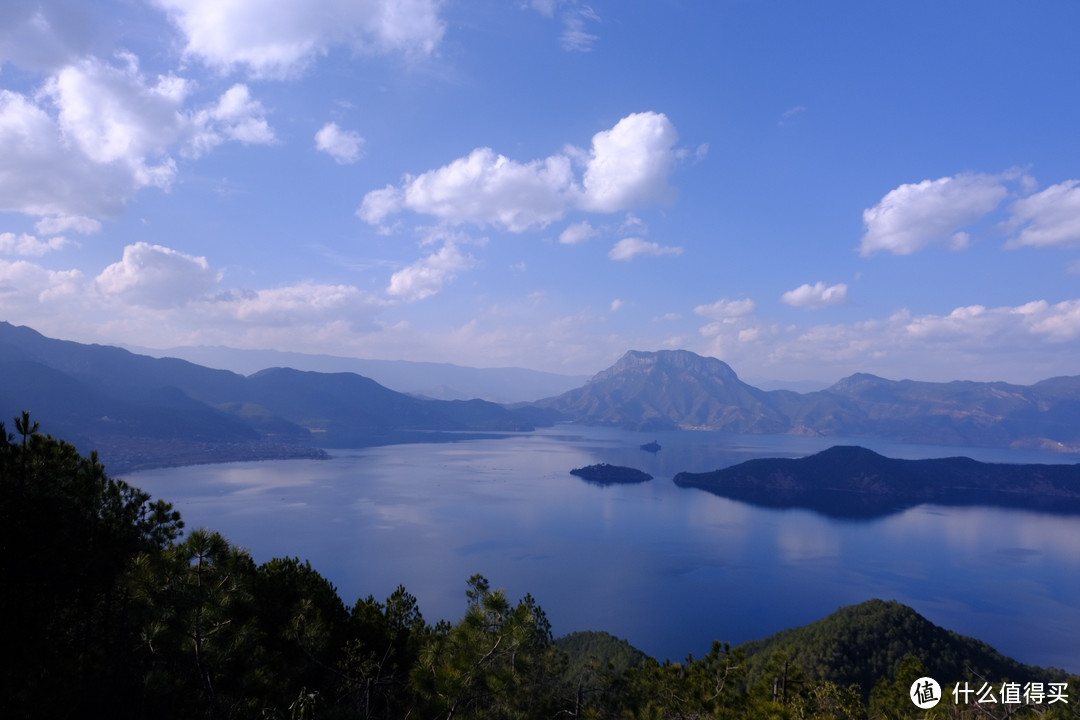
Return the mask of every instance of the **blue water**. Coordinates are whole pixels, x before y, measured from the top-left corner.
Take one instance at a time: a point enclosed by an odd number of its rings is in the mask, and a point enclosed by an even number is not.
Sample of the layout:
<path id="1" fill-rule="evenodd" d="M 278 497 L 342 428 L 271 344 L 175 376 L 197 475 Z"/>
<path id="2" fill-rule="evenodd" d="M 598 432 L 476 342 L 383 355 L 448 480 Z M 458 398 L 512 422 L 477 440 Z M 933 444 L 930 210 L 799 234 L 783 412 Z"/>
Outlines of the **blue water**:
<path id="1" fill-rule="evenodd" d="M 824 439 L 683 432 L 649 435 L 608 429 L 561 426 L 499 439 L 394 446 L 337 452 L 331 459 L 239 463 L 145 471 L 128 475 L 129 482 L 177 505 L 189 528 L 210 527 L 251 552 L 258 563 L 280 555 L 304 558 L 335 584 L 347 604 L 372 594 L 382 601 L 400 583 L 416 596 L 427 621 L 459 618 L 465 609 L 465 580 L 479 572 L 515 600 L 529 591 L 546 610 L 557 635 L 583 629 L 608 630 L 662 660 L 705 655 L 714 639 L 738 643 L 821 618 L 842 606 L 876 598 L 900 600 L 939 625 L 975 637 L 1024 662 L 1080 671 L 1080 519 L 1002 508 L 918 507 L 874 521 L 836 521 L 808 511 L 761 509 L 672 484 L 675 472 L 712 470 L 754 457 L 810 454 L 838 442 Z M 1002 462 L 1076 462 L 1076 458 L 1044 453 L 932 447 L 862 440 L 858 443 L 890 456 L 911 458 L 961 455 Z M 567 474 L 571 468 L 599 462 L 635 466 L 655 476 L 653 482 L 599 487 Z M 664 446 L 655 456 L 638 447 L 655 438 Z"/>

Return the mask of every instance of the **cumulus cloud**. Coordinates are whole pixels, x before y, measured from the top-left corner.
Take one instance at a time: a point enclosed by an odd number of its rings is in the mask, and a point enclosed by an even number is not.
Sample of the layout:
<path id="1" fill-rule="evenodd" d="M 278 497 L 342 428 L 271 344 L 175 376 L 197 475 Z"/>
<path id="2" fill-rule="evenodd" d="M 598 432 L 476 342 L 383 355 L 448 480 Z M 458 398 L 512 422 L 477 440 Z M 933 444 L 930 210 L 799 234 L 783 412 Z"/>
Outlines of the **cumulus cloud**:
<path id="1" fill-rule="evenodd" d="M 637 205 L 668 201 L 672 194 L 668 179 L 675 158 L 674 147 L 678 137 L 673 125 L 664 114 L 652 112 L 631 114 L 622 119 L 611 129 L 595 134 L 592 144 L 592 151 L 584 177 L 584 190 L 583 207 L 601 212 L 612 212 L 628 209 Z"/>
<path id="2" fill-rule="evenodd" d="M 228 71 L 241 66 L 258 77 L 286 77 L 301 71 L 318 56 L 326 54 L 333 46 L 345 45 L 362 52 L 432 53 L 444 34 L 444 24 L 438 14 L 439 0 L 277 0 L 270 13 L 262 0 L 154 0 L 186 38 L 185 53 L 221 70 Z"/>
<path id="3" fill-rule="evenodd" d="M 902 185 L 886 194 L 877 205 L 863 211 L 863 218 L 866 229 L 860 247 L 860 254 L 867 256 L 880 251 L 888 251 L 898 255 L 909 255 L 934 242 L 959 249 L 967 245 L 969 239 L 962 229 L 993 211 L 1008 195 L 1002 176 L 975 174 L 962 174 L 937 179 Z"/>
<path id="4" fill-rule="evenodd" d="M 559 242 L 563 244 L 577 244 L 585 241 L 597 235 L 598 231 L 587 221 L 571 224 L 559 236 Z"/>
<path id="5" fill-rule="evenodd" d="M 369 223 L 381 225 L 391 216 L 407 209 L 456 224 L 463 223 L 497 227 L 517 233 L 544 227 L 562 218 L 570 208 L 608 213 L 670 199 L 673 193 L 667 180 L 676 158 L 674 147 L 677 137 L 673 126 L 664 114 L 648 112 L 625 117 L 611 129 L 595 134 L 590 153 L 567 151 L 525 164 L 498 154 L 489 148 L 481 148 L 438 169 L 405 178 L 402 184 L 368 192 L 356 214 Z M 579 155 L 585 159 L 584 177 L 580 184 L 572 167 Z"/>
<path id="6" fill-rule="evenodd" d="M 514 232 L 521 232 L 534 227 L 543 227 L 563 216 L 574 190 L 573 175 L 569 158 L 559 155 L 523 164 L 497 154 L 488 148 L 480 148 L 448 165 L 413 178 L 407 178 L 401 193 L 394 195 L 404 207 L 454 223 L 470 222 L 481 226 L 492 225 Z M 376 191 L 375 206 L 395 209 L 400 205 L 388 201 L 391 196 L 385 191 Z M 371 206 L 365 196 L 362 218 Z"/>
<path id="7" fill-rule="evenodd" d="M 45 317 L 72 313 L 71 307 L 78 308 L 71 300 L 85 296 L 86 280 L 79 270 L 50 270 L 25 260 L 9 261 L 0 259 L 0 302 L 9 318 L 18 316 Z"/>
<path id="8" fill-rule="evenodd" d="M 144 82 L 134 55 L 121 55 L 122 66 L 113 66 L 92 58 L 65 67 L 49 80 L 43 92 L 58 108 L 58 124 L 63 137 L 74 144 L 89 160 L 102 165 L 113 164 L 127 168 L 136 189 L 148 186 L 168 188 L 176 174 L 176 164 L 167 152 L 171 145 L 181 139 L 184 122 L 178 111 L 189 91 L 188 81 L 170 75 L 161 77 L 152 85 Z"/>
<path id="9" fill-rule="evenodd" d="M 756 307 L 752 299 L 731 300 L 723 298 L 713 303 L 706 305 L 700 305 L 694 308 L 694 314 L 716 320 L 724 320 L 748 316 L 753 314 Z"/>
<path id="10" fill-rule="evenodd" d="M 1008 247 L 1033 246 L 1037 247 L 1074 245 L 1080 243 L 1080 180 L 1068 180 L 1021 199 L 1013 204 L 1010 226 L 1022 228 L 1018 234 L 1008 242 Z"/>
<path id="11" fill-rule="evenodd" d="M 261 103 L 252 97 L 248 87 L 242 84 L 235 84 L 220 97 L 214 106 L 196 112 L 190 121 L 192 137 L 187 141 L 186 154 L 197 157 L 228 140 L 236 141 L 246 145 L 259 144 L 270 144 L 276 141 L 276 137 L 266 118 L 267 112 Z"/>
<path id="12" fill-rule="evenodd" d="M 148 80 L 140 71 L 136 56 L 124 52 L 113 65 L 92 57 L 65 66 L 47 79 L 39 93 L 32 97 L 6 90 L 0 91 L 0 178 L 0 208 L 44 217 L 46 234 L 71 230 L 86 233 L 101 230 L 97 218 L 117 216 L 133 193 L 147 187 L 170 189 L 178 170 L 172 151 L 195 157 L 228 140 L 249 144 L 274 142 L 274 135 L 265 117 L 265 111 L 244 85 L 234 85 L 206 109 L 188 108 L 193 84 L 170 74 Z"/>
<path id="13" fill-rule="evenodd" d="M 81 216 L 52 216 L 43 218 L 35 224 L 35 229 L 40 233 L 46 235 L 56 235 L 70 230 L 84 235 L 98 233 L 102 228 L 101 222 L 92 218 Z"/>
<path id="14" fill-rule="evenodd" d="M 106 267 L 96 279 L 96 285 L 105 295 L 117 297 L 128 303 L 160 308 L 176 306 L 201 297 L 213 290 L 221 278 L 220 273 L 212 268 L 205 257 L 194 257 L 166 247 L 140 242 L 125 247 L 121 261 Z"/>
<path id="15" fill-rule="evenodd" d="M 454 242 L 445 242 L 440 250 L 393 274 L 386 292 L 409 302 L 430 297 L 442 291 L 443 287 L 455 277 L 458 272 L 471 268 L 475 264 L 471 257 L 462 254 Z"/>
<path id="16" fill-rule="evenodd" d="M 46 240 L 27 234 L 0 233 L 0 254 L 26 256 L 42 256 L 51 251 L 59 250 L 70 242 L 62 236 L 52 237 Z"/>
<path id="17" fill-rule="evenodd" d="M 339 164 L 349 164 L 357 162 L 362 156 L 364 140 L 357 132 L 344 130 L 333 122 L 328 122 L 315 134 L 316 148 L 330 155 Z"/>
<path id="18" fill-rule="evenodd" d="M 814 285 L 804 284 L 795 289 L 782 294 L 781 300 L 788 305 L 810 309 L 817 309 L 846 302 L 848 289 L 846 284 L 841 283 L 827 287 L 824 282 L 818 281 Z"/>
<path id="19" fill-rule="evenodd" d="M 129 169 L 115 164 L 101 165 L 76 149 L 69 148 L 55 120 L 31 99 L 21 94 L 0 89 L 0 155 L 4 160 L 0 165 L 0 210 L 13 211 L 42 216 L 108 216 L 118 214 L 128 196 L 135 190 L 136 182 Z"/>
<path id="20" fill-rule="evenodd" d="M 610 259 L 622 261 L 630 261 L 639 255 L 656 256 L 671 254 L 672 255 L 681 255 L 684 248 L 672 246 L 663 246 L 657 243 L 644 240 L 640 238 L 632 237 L 619 240 L 608 253 Z"/>

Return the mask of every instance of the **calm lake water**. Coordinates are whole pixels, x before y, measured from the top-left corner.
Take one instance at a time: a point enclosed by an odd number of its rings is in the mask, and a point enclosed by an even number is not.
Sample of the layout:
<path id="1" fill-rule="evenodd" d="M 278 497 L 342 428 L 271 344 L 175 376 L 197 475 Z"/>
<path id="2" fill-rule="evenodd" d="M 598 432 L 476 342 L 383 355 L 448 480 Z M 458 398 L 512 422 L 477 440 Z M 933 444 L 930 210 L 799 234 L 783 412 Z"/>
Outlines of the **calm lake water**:
<path id="1" fill-rule="evenodd" d="M 249 550 L 259 563 L 281 555 L 304 558 L 335 584 L 347 604 L 370 594 L 383 601 L 400 583 L 417 596 L 426 620 L 458 619 L 465 610 L 465 580 L 480 572 L 515 601 L 530 591 L 547 612 L 557 635 L 585 629 L 610 631 L 660 659 L 705 655 L 714 639 L 738 643 L 821 618 L 841 607 L 873 598 L 898 599 L 939 625 L 981 639 L 1022 662 L 1080 670 L 1080 518 L 998 508 L 919 507 L 872 521 L 836 521 L 808 511 L 761 509 L 672 484 L 675 472 L 711 470 L 755 457 L 807 455 L 843 440 L 680 432 L 656 435 L 576 426 L 560 426 L 499 439 L 404 445 L 335 452 L 333 459 L 239 463 L 144 471 L 126 476 L 131 483 L 176 504 L 189 528 L 210 527 Z M 919 446 L 860 439 L 858 443 L 889 456 L 911 458 L 963 455 L 996 462 L 1077 462 L 1077 458 L 1046 453 Z M 567 474 L 571 468 L 600 462 L 632 466 L 653 474 L 654 481 L 637 485 L 597 486 Z M 638 446 L 655 438 L 664 448 L 654 456 Z"/>

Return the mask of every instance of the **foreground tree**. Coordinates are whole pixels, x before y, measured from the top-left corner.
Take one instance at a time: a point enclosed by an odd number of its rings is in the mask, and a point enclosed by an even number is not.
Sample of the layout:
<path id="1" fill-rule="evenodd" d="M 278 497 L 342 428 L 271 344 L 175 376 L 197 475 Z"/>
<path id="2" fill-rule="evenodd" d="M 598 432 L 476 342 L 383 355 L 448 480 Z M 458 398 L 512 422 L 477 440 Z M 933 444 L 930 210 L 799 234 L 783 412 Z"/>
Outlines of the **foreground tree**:
<path id="1" fill-rule="evenodd" d="M 107 714 L 116 715 L 117 699 L 137 694 L 139 625 L 127 580 L 134 560 L 142 554 L 162 552 L 181 532 L 180 516 L 165 502 L 151 500 L 149 495 L 107 475 L 94 453 L 84 458 L 73 445 L 40 433 L 38 424 L 25 412 L 15 419 L 16 433 L 10 434 L 0 422 L 0 613 L 10 621 L 6 633 L 6 666 L 0 687 L 8 717 L 70 717 Z"/>

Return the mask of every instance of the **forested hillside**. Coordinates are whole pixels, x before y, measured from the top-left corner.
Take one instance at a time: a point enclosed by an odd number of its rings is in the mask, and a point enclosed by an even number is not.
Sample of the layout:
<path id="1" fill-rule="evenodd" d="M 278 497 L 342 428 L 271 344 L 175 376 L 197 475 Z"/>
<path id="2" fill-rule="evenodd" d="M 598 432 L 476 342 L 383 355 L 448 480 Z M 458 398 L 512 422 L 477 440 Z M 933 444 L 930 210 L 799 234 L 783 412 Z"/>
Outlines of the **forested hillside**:
<path id="1" fill-rule="evenodd" d="M 261 564 L 212 529 L 185 533 L 180 515 L 168 504 L 109 476 L 95 455 L 81 456 L 73 446 L 43 433 L 26 412 L 0 434 L 0 611 L 9 621 L 5 637 L 6 664 L 0 680 L 5 718 L 780 718 L 923 718 L 907 697 L 905 684 L 932 669 L 944 682 L 1019 680 L 1078 682 L 1060 673 L 1016 664 L 981 644 L 934 627 L 907 607 L 877 601 L 841 611 L 819 623 L 736 649 L 716 641 L 707 657 L 660 664 L 611 636 L 580 634 L 555 642 L 545 612 L 530 594 L 515 602 L 479 574 L 466 581 L 461 618 L 431 622 L 422 615 L 416 598 L 401 586 L 382 602 L 370 596 L 343 600 L 333 585 L 302 559 L 280 558 Z M 1071 702 L 1000 709 L 1016 716 L 1056 718 L 1077 717 Z M 942 717 L 998 717 L 973 704 L 942 707 Z"/>

